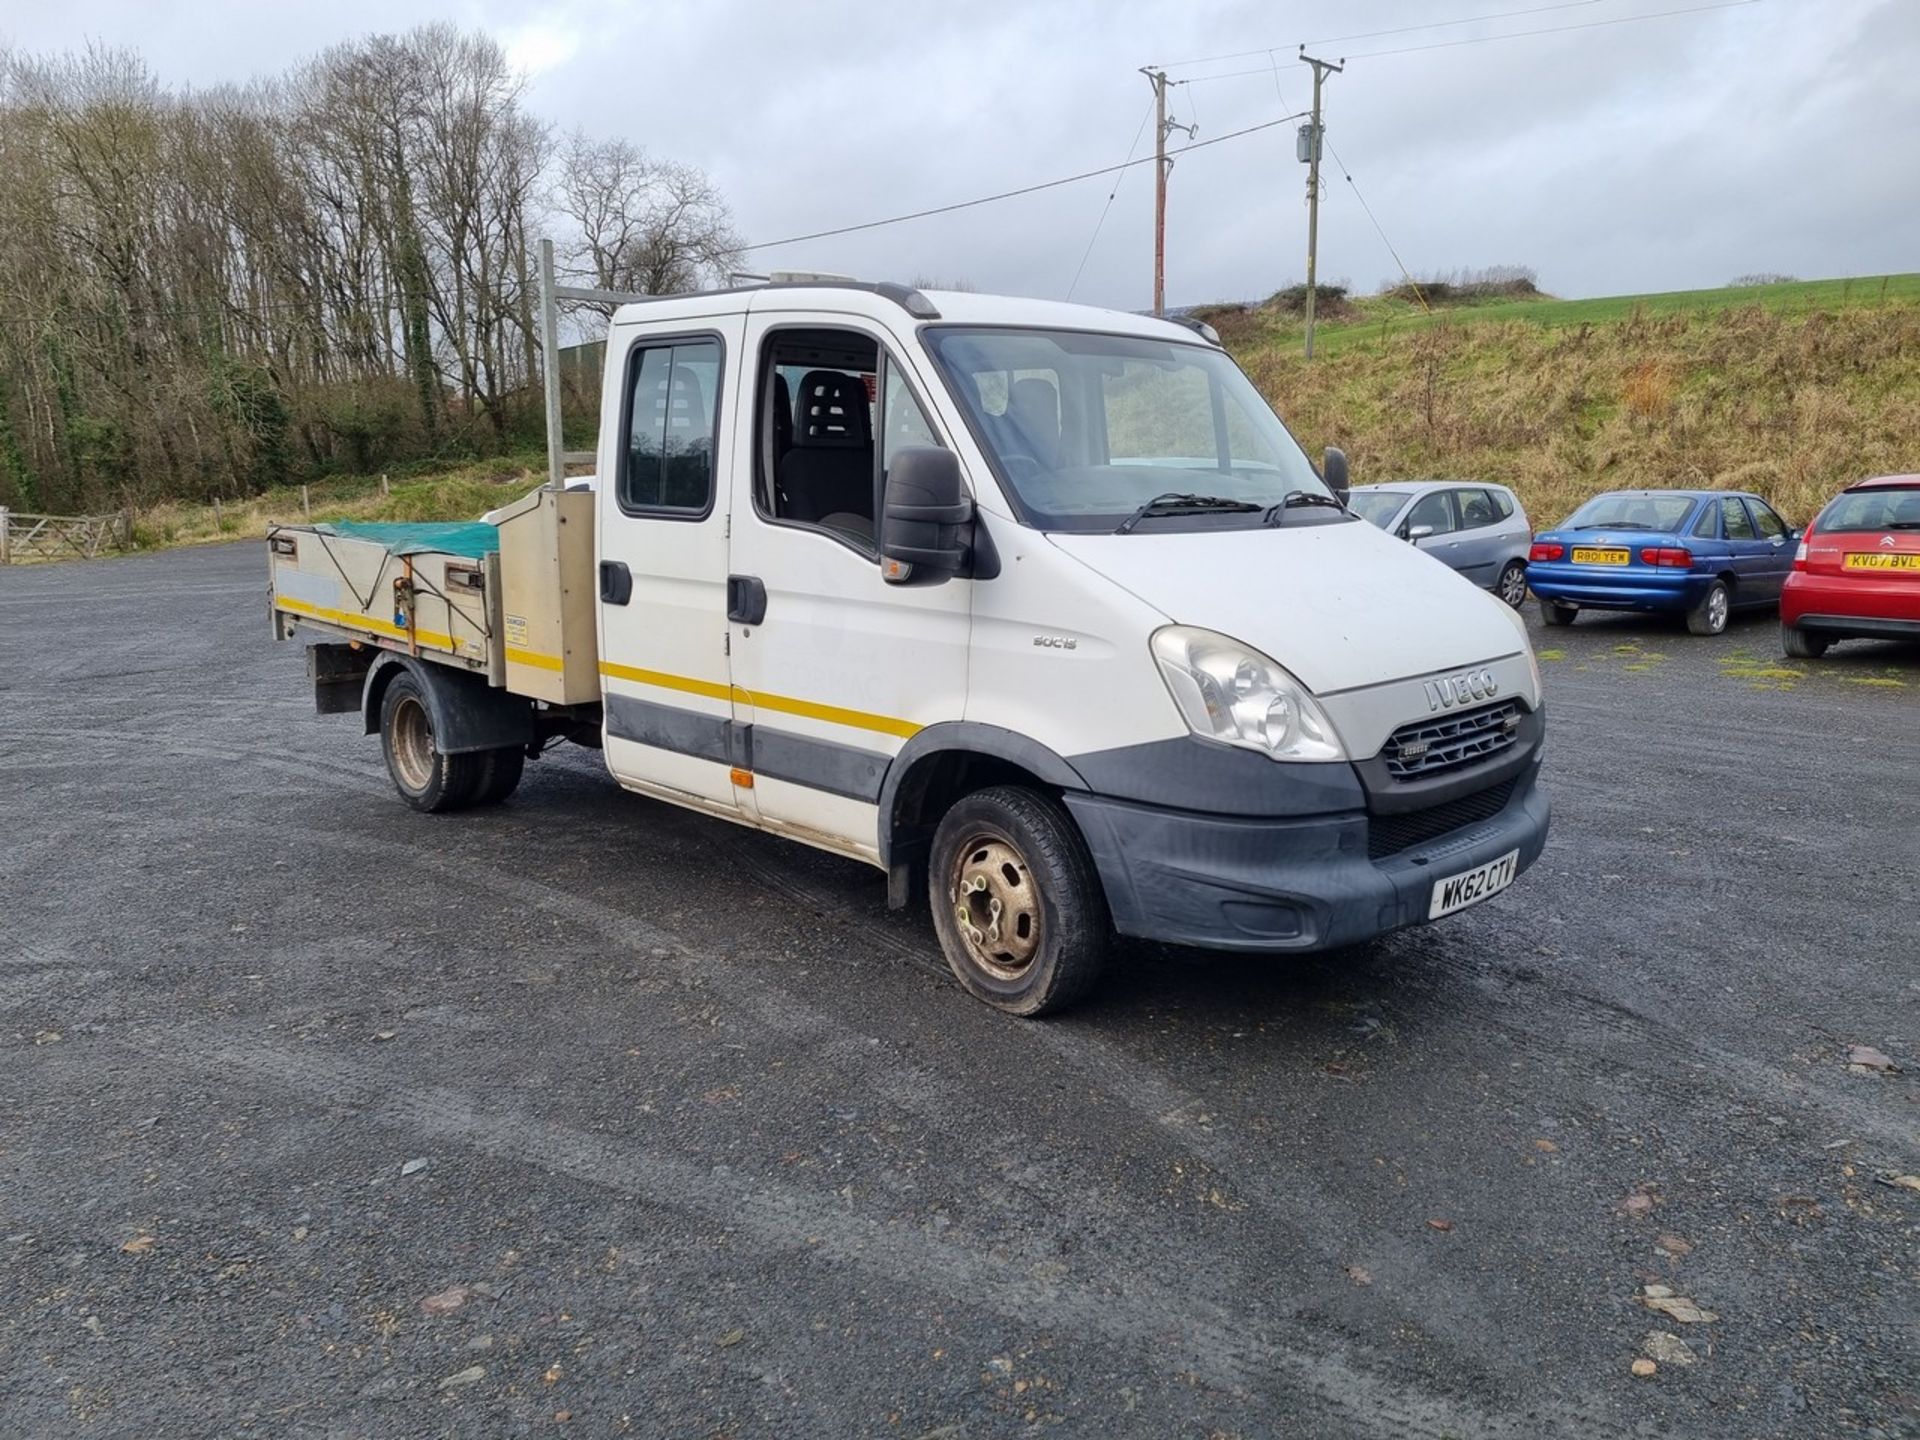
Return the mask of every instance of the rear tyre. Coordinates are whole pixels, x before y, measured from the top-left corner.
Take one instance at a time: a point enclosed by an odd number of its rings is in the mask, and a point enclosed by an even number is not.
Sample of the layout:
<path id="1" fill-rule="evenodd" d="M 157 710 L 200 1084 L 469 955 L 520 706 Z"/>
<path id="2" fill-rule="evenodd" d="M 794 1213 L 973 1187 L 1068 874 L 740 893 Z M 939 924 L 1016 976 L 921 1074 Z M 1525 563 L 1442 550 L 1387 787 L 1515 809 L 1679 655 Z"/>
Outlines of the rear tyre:
<path id="1" fill-rule="evenodd" d="M 978 999 L 1012 1014 L 1030 1017 L 1061 1010 L 1086 994 L 1099 978 L 1111 942 L 1110 917 L 1094 864 L 1072 819 L 1056 801 L 1026 788 L 1000 785 L 965 796 L 946 813 L 935 832 L 929 867 L 929 890 L 935 929 L 950 967 L 963 986 Z"/>
<path id="2" fill-rule="evenodd" d="M 1687 615 L 1687 627 L 1692 634 L 1700 636 L 1715 636 L 1725 632 L 1731 611 L 1731 592 L 1725 581 L 1716 580 Z"/>
<path id="3" fill-rule="evenodd" d="M 1544 600 L 1540 602 L 1543 623 L 1549 627 L 1564 627 L 1573 624 L 1578 608 Z"/>
<path id="4" fill-rule="evenodd" d="M 1515 610 L 1522 608 L 1528 593 L 1525 563 L 1515 560 L 1508 563 L 1501 572 L 1496 583 L 1496 593 L 1499 598 Z"/>
<path id="5" fill-rule="evenodd" d="M 481 806 L 500 803 L 512 794 L 522 779 L 526 757 L 524 749 L 515 746 L 480 752 L 481 763 L 480 776 L 472 803 Z"/>
<path id="6" fill-rule="evenodd" d="M 430 710 L 420 683 L 410 674 L 401 674 L 388 685 L 381 704 L 381 735 L 386 764 L 396 789 L 411 808 L 429 813 L 443 813 L 461 809 L 472 803 L 482 778 L 483 755 L 478 753 L 444 754 L 438 749 Z"/>
<path id="7" fill-rule="evenodd" d="M 1800 659 L 1817 659 L 1824 655 L 1832 642 L 1827 638 L 1815 636 L 1798 627 L 1783 622 L 1781 628 L 1783 650 L 1787 656 Z"/>

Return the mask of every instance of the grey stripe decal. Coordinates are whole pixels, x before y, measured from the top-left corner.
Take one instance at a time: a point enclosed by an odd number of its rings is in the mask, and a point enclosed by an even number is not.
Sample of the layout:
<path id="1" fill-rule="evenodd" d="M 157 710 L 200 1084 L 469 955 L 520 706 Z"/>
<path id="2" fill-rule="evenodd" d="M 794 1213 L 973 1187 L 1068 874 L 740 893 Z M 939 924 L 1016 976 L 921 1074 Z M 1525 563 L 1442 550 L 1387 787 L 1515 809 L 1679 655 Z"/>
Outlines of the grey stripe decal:
<path id="1" fill-rule="evenodd" d="M 609 693 L 605 696 L 607 732 L 616 738 L 726 764 L 732 763 L 729 748 L 729 733 L 733 723 L 727 718 L 664 705 L 626 695 Z"/>
<path id="2" fill-rule="evenodd" d="M 892 758 L 883 753 L 796 735 L 620 694 L 606 695 L 606 731 L 616 738 L 744 769 L 766 777 L 869 803 L 877 803 Z"/>
<path id="3" fill-rule="evenodd" d="M 890 757 L 884 754 L 754 726 L 752 730 L 751 747 L 755 773 L 868 803 L 877 803 Z"/>

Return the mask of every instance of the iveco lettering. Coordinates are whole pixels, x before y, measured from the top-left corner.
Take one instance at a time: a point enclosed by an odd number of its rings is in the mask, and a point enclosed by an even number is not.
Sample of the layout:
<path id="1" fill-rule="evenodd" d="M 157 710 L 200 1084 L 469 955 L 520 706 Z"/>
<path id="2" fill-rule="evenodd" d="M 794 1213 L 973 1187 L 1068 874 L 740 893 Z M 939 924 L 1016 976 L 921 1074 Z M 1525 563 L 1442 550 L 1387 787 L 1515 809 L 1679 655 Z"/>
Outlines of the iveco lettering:
<path id="1" fill-rule="evenodd" d="M 1113 934 L 1262 954 L 1329 950 L 1452 914 L 1507 888 L 1543 851 L 1550 809 L 1539 779 L 1546 714 L 1523 620 L 1495 594 L 1351 512 L 1342 453 L 1315 465 L 1206 327 L 1077 306 L 812 277 L 621 304 L 608 334 L 595 479 L 568 483 L 555 433 L 550 484 L 472 526 L 282 526 L 270 541 L 273 622 L 283 639 L 304 632 L 319 708 L 359 713 L 407 804 L 436 813 L 501 801 L 545 745 L 563 739 L 601 748 L 613 779 L 630 790 L 863 861 L 884 872 L 892 904 L 925 903 L 952 972 L 980 1000 L 1023 1016 L 1060 1009 L 1096 983 Z"/>

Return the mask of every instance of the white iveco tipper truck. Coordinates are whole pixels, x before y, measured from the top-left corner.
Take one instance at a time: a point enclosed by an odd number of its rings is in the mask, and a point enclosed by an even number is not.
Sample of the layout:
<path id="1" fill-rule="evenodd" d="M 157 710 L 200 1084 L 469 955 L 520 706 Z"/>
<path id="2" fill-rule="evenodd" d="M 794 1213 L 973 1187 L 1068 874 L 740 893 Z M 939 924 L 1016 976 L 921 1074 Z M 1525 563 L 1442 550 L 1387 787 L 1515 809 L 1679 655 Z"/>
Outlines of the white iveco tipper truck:
<path id="1" fill-rule="evenodd" d="M 1062 1007 L 1095 982 L 1112 933 L 1257 953 L 1341 947 L 1466 908 L 1505 889 L 1543 850 L 1550 808 L 1538 781 L 1544 726 L 1539 674 L 1519 617 L 1465 579 L 1347 512 L 1345 456 L 1330 449 L 1318 470 L 1206 327 L 1066 304 L 816 280 L 621 303 L 608 334 L 595 484 L 565 489 L 550 387 L 552 482 L 477 526 L 284 526 L 270 536 L 273 623 L 283 639 L 305 633 L 319 708 L 361 712 L 408 804 L 434 812 L 502 800 L 553 736 L 600 746 L 622 787 L 874 864 L 896 906 L 925 889 L 943 952 L 966 989 L 994 1006 L 1029 1016 Z"/>

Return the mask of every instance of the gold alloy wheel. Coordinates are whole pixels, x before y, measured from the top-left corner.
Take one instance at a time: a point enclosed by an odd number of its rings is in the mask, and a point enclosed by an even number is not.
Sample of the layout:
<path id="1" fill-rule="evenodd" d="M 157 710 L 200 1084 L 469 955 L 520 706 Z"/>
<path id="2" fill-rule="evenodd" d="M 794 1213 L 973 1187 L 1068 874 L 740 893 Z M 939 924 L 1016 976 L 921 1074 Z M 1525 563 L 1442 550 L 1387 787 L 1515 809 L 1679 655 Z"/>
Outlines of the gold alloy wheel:
<path id="1" fill-rule="evenodd" d="M 395 707 L 391 718 L 393 755 L 395 766 L 404 785 L 415 794 L 423 793 L 432 782 L 434 766 L 434 738 L 430 717 L 420 700 L 406 695 Z"/>
<path id="2" fill-rule="evenodd" d="M 1018 980 L 1038 953 L 1042 936 L 1042 913 L 1039 895 L 1025 861 L 1011 845 L 997 837 L 981 836 L 969 842 L 959 853 L 951 898 L 960 935 L 974 963 L 1001 980 Z"/>

